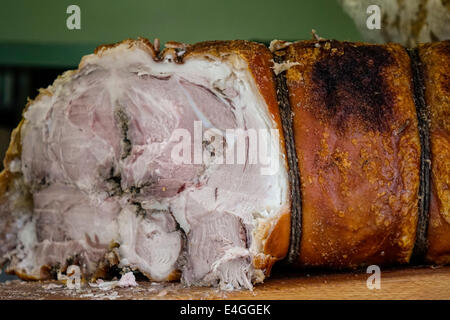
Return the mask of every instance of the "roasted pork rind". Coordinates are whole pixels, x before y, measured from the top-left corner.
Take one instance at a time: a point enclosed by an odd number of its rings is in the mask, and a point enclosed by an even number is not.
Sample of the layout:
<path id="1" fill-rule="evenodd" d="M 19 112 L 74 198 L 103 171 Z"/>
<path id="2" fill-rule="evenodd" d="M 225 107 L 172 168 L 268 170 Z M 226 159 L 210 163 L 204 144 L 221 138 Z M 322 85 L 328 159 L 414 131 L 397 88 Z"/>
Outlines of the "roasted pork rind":
<path id="1" fill-rule="evenodd" d="M 425 92 L 425 101 L 428 108 L 430 123 L 431 161 L 431 190 L 428 232 L 428 248 L 427 259 L 429 263 L 444 264 L 450 263 L 450 145 L 450 68 L 449 64 L 450 58 L 450 41 L 437 42 L 439 43 L 423 44 L 418 47 L 419 56 L 421 63 Z"/>
<path id="2" fill-rule="evenodd" d="M 371 264 L 407 263 L 414 247 L 417 222 L 420 155 L 421 151 L 413 93 L 410 59 L 405 49 L 397 44 L 377 45 L 320 40 L 294 43 L 277 54 L 290 63 L 296 63 L 285 72 L 293 116 L 293 129 L 301 183 L 302 209 L 302 228 L 297 260 L 298 265 L 340 268 L 356 267 Z"/>

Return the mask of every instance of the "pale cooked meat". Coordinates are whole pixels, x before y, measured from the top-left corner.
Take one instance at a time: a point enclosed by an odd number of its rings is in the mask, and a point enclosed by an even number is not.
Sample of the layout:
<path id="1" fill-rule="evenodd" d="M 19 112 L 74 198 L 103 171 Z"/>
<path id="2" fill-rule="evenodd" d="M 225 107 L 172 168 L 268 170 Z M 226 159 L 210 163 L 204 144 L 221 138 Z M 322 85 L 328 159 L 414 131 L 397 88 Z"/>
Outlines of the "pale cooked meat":
<path id="1" fill-rule="evenodd" d="M 177 163 L 173 161 L 174 148 L 180 144 L 179 132 L 188 134 L 194 139 L 211 128 L 225 134 L 226 129 L 267 130 L 276 127 L 265 101 L 260 95 L 244 61 L 233 55 L 221 58 L 204 55 L 193 56 L 180 64 L 169 60 L 157 61 L 141 41 L 124 43 L 83 58 L 79 70 L 66 73 L 29 105 L 20 132 L 22 153 L 9 163 L 9 170 L 16 173 L 15 179 L 23 184 L 24 194 L 32 198 L 32 204 L 20 215 L 8 199 L 3 205 L 1 215 L 7 217 L 13 226 L 21 218 L 21 232 L 14 232 L 5 250 L 10 270 L 39 280 L 48 276 L 48 270 L 56 267 L 62 270 L 75 261 L 86 276 L 91 276 L 113 251 L 118 257 L 118 267 L 139 271 L 154 280 L 174 279 L 180 270 L 186 284 L 219 284 L 224 288 L 251 287 L 252 281 L 261 280 L 261 271 L 253 265 L 253 258 L 264 253 L 261 236 L 255 237 L 263 224 L 272 221 L 289 206 L 287 174 L 278 136 L 270 136 L 263 147 L 271 150 L 268 164 L 254 163 L 222 164 L 213 160 L 225 154 L 211 148 L 211 141 L 200 140 L 201 152 L 208 152 L 209 160 L 198 163 Z M 223 145 L 232 148 L 243 147 L 247 154 L 252 152 L 248 139 L 227 138 Z M 260 174 L 271 165 L 276 170 L 269 174 Z M 190 149 L 191 160 L 195 159 L 195 151 Z"/>

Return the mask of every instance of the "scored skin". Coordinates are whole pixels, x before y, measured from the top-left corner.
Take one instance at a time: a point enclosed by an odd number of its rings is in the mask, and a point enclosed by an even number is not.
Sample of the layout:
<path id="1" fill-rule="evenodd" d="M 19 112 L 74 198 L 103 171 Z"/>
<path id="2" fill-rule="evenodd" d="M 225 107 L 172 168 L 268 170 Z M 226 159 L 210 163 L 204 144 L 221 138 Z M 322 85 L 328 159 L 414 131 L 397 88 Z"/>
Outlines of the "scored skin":
<path id="1" fill-rule="evenodd" d="M 417 221 L 420 154 L 420 144 L 416 114 L 413 97 L 410 61 L 406 51 L 400 45 L 390 44 L 383 46 L 332 41 L 306 41 L 293 44 L 286 49 L 284 61 L 300 63 L 288 70 L 286 75 L 292 109 L 294 114 L 293 127 L 300 174 L 302 199 L 302 231 L 297 265 L 338 268 L 351 268 L 371 264 L 405 263 L 409 261 L 414 244 Z"/>
<path id="2" fill-rule="evenodd" d="M 159 54 L 159 48 L 155 48 L 148 39 L 140 38 L 136 40 L 128 39 L 116 44 L 103 45 L 96 48 L 94 54 L 101 55 L 107 50 L 123 43 L 127 43 L 130 47 L 138 47 L 145 50 L 156 61 L 163 60 L 167 56 L 176 54 L 176 63 L 183 63 L 183 60 L 208 55 L 220 58 L 235 54 L 244 59 L 260 93 L 268 107 L 268 111 L 272 118 L 275 129 L 278 129 L 280 138 L 280 152 L 285 155 L 285 145 L 276 95 L 275 81 L 272 69 L 272 56 L 270 52 L 264 45 L 246 41 L 214 41 L 204 42 L 193 45 L 187 45 L 184 54 L 178 54 L 172 49 L 166 49 Z M 289 244 L 290 234 L 290 199 L 285 208 L 276 216 L 261 223 L 256 233 L 256 240 L 261 242 L 264 254 L 259 254 L 254 257 L 253 262 L 255 269 L 264 270 L 265 276 L 269 276 L 273 264 L 286 256 Z M 10 162 L 21 155 L 21 147 L 20 130 L 24 120 L 22 120 L 19 125 L 13 132 L 10 145 L 4 160 L 5 168 L 0 174 L 0 203 L 6 200 L 5 194 L 9 185 L 21 174 L 13 174 L 8 170 Z M 15 270 L 9 270 L 24 280 L 37 280 Z M 176 269 L 166 280 L 174 281 L 179 279 L 180 274 Z M 52 95 L 51 90 L 42 89 L 34 101 L 38 101 L 41 95 Z M 104 275 L 106 271 L 104 266 L 101 262 L 95 274 Z M 86 62 L 86 57 L 82 57 L 78 70 L 71 71 L 70 75 L 76 73 Z M 24 112 L 33 101 L 29 100 Z M 285 159 L 284 168 L 288 167 Z"/>
<path id="3" fill-rule="evenodd" d="M 450 264 L 450 161 L 450 66 L 448 62 L 450 59 L 450 41 L 442 41 L 444 42 L 420 45 L 418 48 L 419 55 L 421 62 L 425 88 L 425 98 L 426 104 L 429 108 L 430 124 L 431 160 L 431 191 L 428 233 L 427 237 L 429 246 L 426 258 L 429 263 L 440 264 Z"/>

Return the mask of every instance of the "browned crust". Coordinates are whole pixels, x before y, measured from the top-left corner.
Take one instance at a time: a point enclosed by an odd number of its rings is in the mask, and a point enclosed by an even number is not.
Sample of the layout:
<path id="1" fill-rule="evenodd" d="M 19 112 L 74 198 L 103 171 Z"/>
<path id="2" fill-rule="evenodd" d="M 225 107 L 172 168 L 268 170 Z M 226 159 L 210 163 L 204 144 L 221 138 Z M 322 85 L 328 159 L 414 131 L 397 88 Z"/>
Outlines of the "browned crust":
<path id="1" fill-rule="evenodd" d="M 450 41 L 441 42 L 421 45 L 418 48 L 419 56 L 422 63 L 425 88 L 425 97 L 426 103 L 429 107 L 430 116 L 431 164 L 432 171 L 431 177 L 430 218 L 428 228 L 428 237 L 429 247 L 427 255 L 427 259 L 430 263 L 443 264 L 450 264 L 450 149 Z"/>
<path id="2" fill-rule="evenodd" d="M 274 74 L 272 70 L 273 64 L 273 58 L 271 52 L 262 44 L 253 42 L 238 40 L 233 41 L 211 41 L 198 43 L 186 48 L 186 52 L 182 59 L 188 59 L 194 56 L 199 56 L 210 55 L 216 57 L 225 57 L 230 54 L 236 54 L 245 60 L 257 86 L 268 107 L 268 110 L 273 119 L 280 134 L 281 152 L 285 155 L 285 142 L 283 134 L 279 109 L 276 93 L 276 83 Z M 263 270 L 268 276 L 272 267 L 275 262 L 282 259 L 286 256 L 288 250 L 290 237 L 290 211 L 286 211 L 279 214 L 271 224 L 270 228 L 262 240 L 264 244 L 263 249 L 266 256 L 263 258 L 256 256 L 253 261 L 256 268 Z M 284 165 L 287 169 L 287 162 L 285 158 Z"/>
<path id="3" fill-rule="evenodd" d="M 210 41 L 202 42 L 191 45 L 173 42 L 166 43 L 167 48 L 160 52 L 147 39 L 139 38 L 137 41 L 129 40 L 117 44 L 102 46 L 96 49 L 96 54 L 103 52 L 109 48 L 113 48 L 120 44 L 127 43 L 131 47 L 137 45 L 145 48 L 154 60 L 163 60 L 167 57 L 171 56 L 175 62 L 182 63 L 186 60 L 197 57 L 212 57 L 225 59 L 232 54 L 236 55 L 244 59 L 260 93 L 268 106 L 268 110 L 280 134 L 281 152 L 285 155 L 285 145 L 276 93 L 276 86 L 275 77 L 272 70 L 273 62 L 271 53 L 263 44 L 247 41 L 240 40 L 228 41 Z M 285 257 L 288 249 L 290 236 L 290 213 L 282 212 L 276 219 L 271 226 L 266 238 L 262 239 L 264 246 L 264 254 L 268 256 L 262 260 L 256 257 L 254 259 L 254 265 L 260 269 L 265 270 L 266 275 L 270 273 L 271 268 L 275 262 Z M 286 159 L 283 166 L 287 167 Z"/>
<path id="4" fill-rule="evenodd" d="M 29 99 L 22 113 L 22 118 L 17 127 L 12 131 L 10 144 L 6 152 L 4 160 L 3 159 L 4 168 L 2 172 L 0 172 L 0 204 L 9 184 L 17 175 L 13 174 L 8 170 L 9 164 L 12 160 L 21 156 L 21 130 L 25 120 L 23 114 L 26 112 L 30 105 L 37 101 L 45 95 L 50 96 L 52 95 L 52 91 L 48 89 L 39 89 L 39 93 L 34 100 Z M 122 44 L 128 44 L 129 48 L 136 46 L 145 49 L 155 60 L 157 56 L 157 53 L 149 40 L 144 38 L 138 38 L 137 40 L 127 39 L 117 43 L 98 46 L 94 51 L 94 55 L 101 55 L 107 50 L 118 46 Z M 78 69 L 73 72 L 77 72 L 82 67 L 85 60 L 88 56 L 86 56 L 81 59 Z M 63 76 L 61 74 L 58 79 Z"/>
<path id="5" fill-rule="evenodd" d="M 261 269 L 265 271 L 266 276 L 269 276 L 274 263 L 284 258 L 288 252 L 291 227 L 291 214 L 290 210 L 286 210 L 286 212 L 282 213 L 277 220 L 273 225 L 269 233 L 264 245 L 264 253 L 270 257 L 266 262 Z"/>
<path id="6" fill-rule="evenodd" d="M 263 252 L 256 255 L 253 259 L 253 266 L 257 269 L 263 270 L 266 277 L 270 276 L 271 271 L 274 264 L 285 257 L 289 247 L 289 241 L 285 241 L 290 238 L 290 230 L 291 214 L 290 209 L 286 209 L 285 211 L 271 221 L 267 221 L 264 225 L 260 226 L 258 233 L 257 241 L 261 241 Z"/>
<path id="7" fill-rule="evenodd" d="M 414 245 L 417 219 L 420 153 L 420 145 L 415 107 L 413 99 L 410 60 L 405 50 L 397 44 L 377 45 L 331 41 L 306 41 L 293 44 L 286 49 L 285 60 L 300 63 L 289 69 L 286 74 L 291 104 L 294 114 L 294 134 L 301 178 L 302 206 L 302 232 L 298 264 L 305 266 L 315 266 L 344 268 L 370 264 L 397 263 L 408 263 Z"/>

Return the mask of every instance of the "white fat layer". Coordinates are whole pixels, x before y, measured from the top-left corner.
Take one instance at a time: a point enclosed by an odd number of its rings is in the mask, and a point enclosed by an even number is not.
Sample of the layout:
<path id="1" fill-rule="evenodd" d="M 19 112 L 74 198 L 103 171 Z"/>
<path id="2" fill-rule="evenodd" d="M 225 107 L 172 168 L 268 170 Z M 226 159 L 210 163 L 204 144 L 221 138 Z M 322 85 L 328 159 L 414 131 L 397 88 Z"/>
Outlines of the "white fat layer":
<path id="1" fill-rule="evenodd" d="M 41 178 L 30 164 L 35 154 L 40 142 L 45 150 L 41 152 L 51 168 L 53 180 L 67 182 L 85 194 L 91 204 L 103 201 L 107 195 L 105 191 L 99 191 L 98 173 L 89 171 L 92 165 L 108 168 L 113 163 L 115 172 L 129 173 L 129 183 L 146 180 L 148 172 L 144 164 L 155 160 L 169 146 L 166 136 L 173 129 L 170 125 L 179 124 L 182 120 L 178 111 L 180 107 L 176 101 L 152 95 L 139 88 L 133 88 L 136 95 L 130 94 L 124 73 L 142 76 L 169 77 L 174 84 L 173 88 L 184 95 L 186 106 L 190 107 L 205 129 L 217 126 L 212 119 L 200 108 L 183 81 L 210 89 L 226 106 L 234 106 L 233 113 L 237 128 L 248 128 L 269 131 L 277 126 L 247 66 L 242 59 L 233 55 L 220 58 L 198 56 L 187 58 L 183 64 L 168 62 L 156 62 L 142 49 L 123 44 L 96 55 L 91 55 L 84 58 L 79 72 L 68 72 L 58 79 L 48 90 L 53 95 L 42 95 L 24 114 L 25 122 L 22 128 L 22 143 L 28 150 L 23 153 L 21 161 L 12 166 L 20 165 L 26 182 L 31 185 Z M 262 243 L 256 235 L 259 224 L 271 220 L 285 210 L 288 204 L 288 181 L 283 152 L 269 152 L 269 163 L 276 164 L 278 171 L 268 175 L 262 175 L 258 166 L 248 169 L 246 164 L 232 165 L 209 164 L 197 180 L 203 185 L 199 189 L 194 183 L 172 197 L 162 198 L 141 197 L 140 201 L 143 209 L 148 211 L 157 210 L 170 211 L 169 217 L 153 220 L 140 217 L 128 205 L 130 193 L 123 194 L 117 201 L 122 209 L 115 223 L 119 234 L 112 240 L 120 243 L 121 266 L 138 269 L 155 280 L 165 280 L 177 267 L 177 261 L 182 248 L 181 233 L 168 226 L 172 215 L 186 234 L 191 232 L 193 225 L 200 223 L 203 217 L 215 212 L 222 212 L 238 217 L 249 231 L 248 248 L 236 247 L 225 251 L 221 257 L 211 263 L 210 284 L 219 279 L 222 286 L 231 285 L 250 287 L 248 283 L 252 278 L 251 256 L 262 252 Z M 101 86 L 103 91 L 97 94 L 98 103 L 104 107 L 106 101 L 115 108 L 126 99 L 139 106 L 139 95 L 158 109 L 167 123 L 156 142 L 148 138 L 142 145 L 133 145 L 131 152 L 133 159 L 120 159 L 118 137 L 91 136 L 72 123 L 64 125 L 65 134 L 51 132 L 61 119 L 67 106 L 61 104 L 81 97 L 92 86 Z M 76 171 L 68 161 L 62 166 L 58 159 L 65 159 L 69 156 L 78 155 L 87 165 Z M 96 72 L 104 72 L 108 72 L 107 81 L 99 83 L 83 80 Z M 281 150 L 279 136 L 271 136 L 265 147 L 271 150 Z M 30 227 L 20 240 L 29 244 L 38 241 L 29 234 L 37 231 Z M 85 146 L 70 141 L 75 136 L 87 142 Z M 69 152 L 63 153 L 59 146 L 63 142 L 69 145 Z M 236 271 L 226 271 L 224 265 L 232 264 Z M 234 259 L 244 253 L 250 259 Z M 27 262 L 26 272 L 31 272 L 31 262 Z M 237 273 L 241 279 L 237 281 L 232 279 Z M 122 177 L 122 186 L 126 186 L 127 180 Z M 226 140 L 231 145 L 236 144 L 235 140 Z M 237 271 L 244 270 L 248 277 Z M 31 190 L 42 187 L 32 185 Z M 107 110 L 101 114 L 106 118 Z M 47 242 L 45 250 L 50 248 Z M 217 128 L 222 131 L 228 128 Z M 78 247 L 83 245 L 77 242 Z"/>
<path id="2" fill-rule="evenodd" d="M 37 242 L 36 229 L 36 225 L 34 220 L 29 220 L 19 229 L 18 238 L 19 243 L 22 245 L 17 253 L 21 260 L 18 266 L 18 270 L 25 270 L 31 275 L 37 274 L 39 267 L 35 263 L 35 258 L 33 254 L 33 249 Z"/>
<path id="3" fill-rule="evenodd" d="M 165 225 L 171 223 L 169 214 L 161 213 L 158 220 L 153 220 L 138 216 L 134 210 L 130 208 L 124 208 L 121 212 L 118 218 L 119 226 L 120 245 L 119 249 L 121 260 L 120 266 L 139 270 L 154 280 L 162 281 L 168 278 L 175 268 L 175 265 L 180 254 L 182 245 L 181 234 L 172 227 Z"/>
<path id="4" fill-rule="evenodd" d="M 17 173 L 21 172 L 21 160 L 17 158 L 15 159 L 13 159 L 9 164 L 9 171 L 12 173 Z"/>

